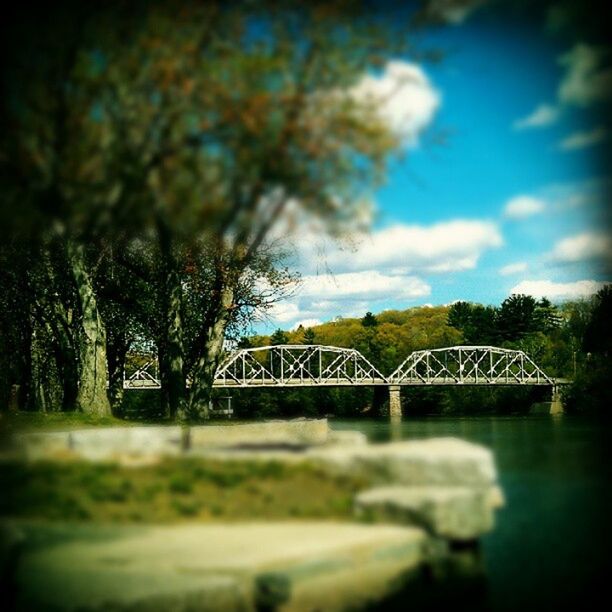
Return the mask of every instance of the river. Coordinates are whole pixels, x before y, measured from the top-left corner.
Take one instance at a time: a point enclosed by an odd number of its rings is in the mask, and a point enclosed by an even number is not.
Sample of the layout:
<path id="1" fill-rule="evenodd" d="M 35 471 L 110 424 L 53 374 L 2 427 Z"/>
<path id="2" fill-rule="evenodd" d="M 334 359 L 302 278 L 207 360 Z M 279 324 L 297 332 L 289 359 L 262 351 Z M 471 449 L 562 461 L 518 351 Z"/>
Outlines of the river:
<path id="1" fill-rule="evenodd" d="M 563 609 L 581 605 L 587 608 L 598 592 L 604 594 L 610 590 L 606 569 L 611 553 L 610 522 L 612 518 L 612 506 L 609 491 L 610 461 L 608 422 L 565 416 L 446 418 L 442 417 L 416 418 L 405 417 L 399 428 L 393 430 L 387 421 L 332 421 L 333 429 L 356 429 L 363 432 L 373 441 L 451 436 L 486 445 L 493 450 L 506 500 L 506 506 L 497 513 L 495 530 L 481 540 L 486 579 L 484 603 L 473 607 L 497 610 Z"/>

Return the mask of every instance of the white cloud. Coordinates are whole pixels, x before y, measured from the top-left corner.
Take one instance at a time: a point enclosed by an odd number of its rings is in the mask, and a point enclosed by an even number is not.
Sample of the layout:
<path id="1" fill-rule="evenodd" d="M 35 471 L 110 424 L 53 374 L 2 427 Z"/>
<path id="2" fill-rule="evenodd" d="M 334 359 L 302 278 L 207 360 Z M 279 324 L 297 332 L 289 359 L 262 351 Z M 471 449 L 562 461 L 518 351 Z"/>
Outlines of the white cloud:
<path id="1" fill-rule="evenodd" d="M 419 134 L 431 121 L 440 104 L 440 95 L 434 88 L 422 68 L 415 64 L 397 60 L 388 62 L 381 75 L 365 75 L 350 92 L 353 99 L 364 105 L 373 112 L 408 146 L 417 144 Z"/>
<path id="2" fill-rule="evenodd" d="M 576 132 L 568 136 L 560 142 L 559 147 L 561 150 L 568 151 L 576 150 L 585 148 L 599 144 L 607 139 L 608 132 L 606 128 L 602 126 L 600 126 L 588 131 Z"/>
<path id="3" fill-rule="evenodd" d="M 323 249 L 318 249 L 316 240 L 305 240 L 302 244 L 303 262 L 311 269 L 321 269 L 319 255 L 321 252 L 326 266 L 335 272 L 375 269 L 382 270 L 391 275 L 403 275 L 411 273 L 445 273 L 473 269 L 484 251 L 501 246 L 503 240 L 498 228 L 494 223 L 485 221 L 463 220 L 455 220 L 427 226 L 397 224 L 370 234 L 357 236 L 344 245 L 328 244 Z"/>
<path id="4" fill-rule="evenodd" d="M 563 107 L 572 106 L 587 107 L 594 103 L 607 101 L 612 98 L 612 70 L 609 51 L 603 47 L 598 47 L 579 42 L 571 50 L 559 57 L 558 61 L 565 71 L 557 90 L 558 107 L 547 104 L 541 104 L 529 115 L 514 122 L 515 129 L 520 129 L 544 127 L 556 122 Z M 561 150 L 573 150 L 596 144 L 603 141 L 607 135 L 603 128 L 597 128 L 589 132 L 579 132 L 571 135 L 560 143 Z"/>
<path id="5" fill-rule="evenodd" d="M 547 104 L 541 104 L 536 107 L 532 113 L 514 122 L 514 128 L 520 130 L 525 129 L 546 127 L 556 122 L 559 117 L 560 112 L 557 107 Z"/>
<path id="6" fill-rule="evenodd" d="M 558 95 L 561 102 L 579 106 L 587 106 L 593 103 L 609 99 L 612 94 L 612 68 L 604 65 L 606 58 L 606 53 L 604 49 L 581 43 L 576 45 L 559 59 L 559 63 L 566 68 L 566 72 L 559 86 Z"/>
<path id="7" fill-rule="evenodd" d="M 267 313 L 272 319 L 281 323 L 286 323 L 295 320 L 301 316 L 299 306 L 292 300 L 283 300 L 273 304 Z"/>
<path id="8" fill-rule="evenodd" d="M 601 233 L 589 232 L 585 232 L 580 234 L 562 239 L 554 245 L 553 249 L 550 255 L 555 260 L 559 262 L 568 263 L 590 260 L 598 258 L 610 258 L 612 255 L 612 239 L 608 235 Z"/>
<path id="9" fill-rule="evenodd" d="M 523 219 L 540 213 L 544 211 L 546 207 L 546 203 L 542 200 L 528 195 L 519 195 L 509 200 L 504 208 L 504 213 L 506 217 L 513 219 Z"/>
<path id="10" fill-rule="evenodd" d="M 606 283 L 593 280 L 584 280 L 572 282 L 555 282 L 547 280 L 527 280 L 515 285 L 509 292 L 513 294 L 523 294 L 530 295 L 536 298 L 546 297 L 552 299 L 558 298 L 573 299 L 587 297 L 594 294 L 602 288 Z"/>
<path id="11" fill-rule="evenodd" d="M 413 276 L 396 276 L 386 275 L 375 270 L 334 274 L 310 275 L 303 277 L 301 287 L 290 301 L 284 301 L 274 305 L 268 314 L 275 321 L 282 323 L 294 322 L 293 329 L 301 323 L 304 327 L 317 324 L 322 320 L 328 320 L 338 315 L 345 316 L 359 316 L 372 309 L 372 304 L 379 302 L 397 301 L 404 302 L 427 296 L 431 293 L 431 286 L 421 279 Z"/>
<path id="12" fill-rule="evenodd" d="M 350 300 L 411 299 L 428 295 L 431 289 L 429 285 L 420 279 L 415 277 L 386 275 L 376 270 L 359 271 L 340 274 L 328 274 L 308 276 L 304 277 L 302 287 L 299 293 L 299 298 L 313 298 L 334 301 Z"/>
<path id="13" fill-rule="evenodd" d="M 293 324 L 291 331 L 297 330 L 300 326 L 306 329 L 322 324 L 322 320 L 314 318 L 309 318 L 311 319 L 306 319 L 300 320 Z"/>
<path id="14" fill-rule="evenodd" d="M 420 277 L 425 274 L 455 273 L 474 268 L 485 251 L 503 245 L 503 239 L 497 225 L 493 222 L 477 220 L 454 220 L 428 226 L 399 224 L 367 234 L 363 233 L 355 234 L 343 240 L 334 240 L 317 223 L 297 226 L 287 235 L 295 252 L 294 266 L 303 273 L 302 280 L 289 301 L 278 304 L 268 313 L 271 318 L 283 324 L 298 324 L 310 319 L 328 320 L 336 316 L 361 316 L 378 303 L 381 310 L 391 303 L 407 303 L 431 294 L 431 286 Z"/>
<path id="15" fill-rule="evenodd" d="M 502 267 L 499 271 L 500 275 L 505 276 L 521 273 L 526 271 L 528 266 L 526 262 L 516 262 Z"/>

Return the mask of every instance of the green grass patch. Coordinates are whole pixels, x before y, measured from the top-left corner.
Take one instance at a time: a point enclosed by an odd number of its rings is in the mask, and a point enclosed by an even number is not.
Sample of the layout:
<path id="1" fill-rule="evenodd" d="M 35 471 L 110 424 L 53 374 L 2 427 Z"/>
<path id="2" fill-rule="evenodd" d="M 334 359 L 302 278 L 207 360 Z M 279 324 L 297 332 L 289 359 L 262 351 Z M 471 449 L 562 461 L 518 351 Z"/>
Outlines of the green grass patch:
<path id="1" fill-rule="evenodd" d="M 26 431 L 52 431 L 98 427 L 121 426 L 128 426 L 133 424 L 126 420 L 110 416 L 104 417 L 90 415 L 78 412 L 49 412 L 51 413 L 18 411 L 0 413 L 0 432 L 7 433 Z"/>
<path id="2" fill-rule="evenodd" d="M 83 462 L 0 463 L 0 516 L 33 519 L 90 521 L 109 523 L 165 523 L 185 521 L 219 521 L 253 519 L 312 518 L 339 518 L 351 516 L 353 495 L 368 484 L 358 479 L 333 477 L 308 464 L 288 465 L 273 461 L 258 463 L 225 462 L 202 459 L 172 459 L 153 466 L 125 467 L 113 464 L 95 464 Z"/>

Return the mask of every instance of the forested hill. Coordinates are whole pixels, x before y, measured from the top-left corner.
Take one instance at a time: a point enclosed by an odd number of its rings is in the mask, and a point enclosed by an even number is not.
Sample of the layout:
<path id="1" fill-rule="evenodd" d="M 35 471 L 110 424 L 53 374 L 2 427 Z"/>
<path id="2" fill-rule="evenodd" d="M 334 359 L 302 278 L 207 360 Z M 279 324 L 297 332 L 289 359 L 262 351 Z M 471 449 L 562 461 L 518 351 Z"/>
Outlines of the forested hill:
<path id="1" fill-rule="evenodd" d="M 490 345 L 523 350 L 551 376 L 574 379 L 574 384 L 564 389 L 566 407 L 570 410 L 606 413 L 605 407 L 612 404 L 608 385 L 612 339 L 608 314 L 612 305 L 612 285 L 607 285 L 593 298 L 554 305 L 545 299 L 537 300 L 529 296 L 513 295 L 498 306 L 459 302 L 446 306 L 426 306 L 364 314 L 363 318 L 341 318 L 309 328 L 298 327 L 294 330 L 276 330 L 273 334 L 245 337 L 239 343 L 239 347 L 252 347 L 273 344 L 318 344 L 356 348 L 387 376 L 413 351 L 461 344 Z M 546 399 L 534 389 L 405 389 L 404 395 L 410 403 L 412 411 L 425 412 L 469 413 L 486 411 L 509 412 L 528 410 L 531 401 Z M 249 394 L 250 409 L 265 414 L 300 414 L 310 404 L 314 415 L 323 409 L 334 413 L 355 414 L 366 408 L 372 401 L 363 390 L 356 393 L 350 390 L 336 391 L 322 389 L 312 392 L 306 390 L 287 392 L 285 397 L 261 391 L 256 395 Z"/>
<path id="2" fill-rule="evenodd" d="M 461 332 L 447 324 L 449 306 L 436 307 L 418 307 L 405 310 L 388 310 L 376 315 L 368 314 L 362 318 L 341 318 L 309 328 L 300 327 L 292 331 L 278 330 L 270 336 L 255 336 L 242 341 L 240 345 L 257 346 L 269 344 L 317 344 L 356 348 L 385 373 L 391 372 L 411 351 L 427 347 L 441 347 L 461 343 L 463 336 Z"/>
<path id="3" fill-rule="evenodd" d="M 388 375 L 409 353 L 416 350 L 461 344 L 492 345 L 523 350 L 554 376 L 568 376 L 573 368 L 574 353 L 581 347 L 591 308 L 590 301 L 568 302 L 558 307 L 543 299 L 538 301 L 529 296 L 512 295 L 498 307 L 460 301 L 448 306 L 423 306 L 400 310 L 389 310 L 376 314 L 368 313 L 362 318 L 341 318 L 306 329 L 301 326 L 292 331 L 278 330 L 269 336 L 255 336 L 241 340 L 240 346 L 259 346 L 269 344 L 320 344 L 356 348 Z"/>

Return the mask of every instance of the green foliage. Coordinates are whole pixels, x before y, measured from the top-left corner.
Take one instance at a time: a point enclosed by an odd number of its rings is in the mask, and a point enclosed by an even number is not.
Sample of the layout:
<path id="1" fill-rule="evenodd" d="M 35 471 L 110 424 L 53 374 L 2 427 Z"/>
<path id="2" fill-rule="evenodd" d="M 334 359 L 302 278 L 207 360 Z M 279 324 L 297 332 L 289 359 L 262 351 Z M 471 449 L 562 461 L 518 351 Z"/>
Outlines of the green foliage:
<path id="1" fill-rule="evenodd" d="M 0 321 L 0 368 L 10 376 L 0 381 L 0 406 L 7 406 L 15 388 L 18 406 L 43 410 L 89 409 L 81 393 L 93 379 L 96 404 L 107 410 L 106 382 L 116 410 L 122 405 L 121 372 L 127 349 L 133 343 L 156 347 L 162 370 L 161 410 L 166 414 L 197 416 L 210 399 L 212 378 L 222 352 L 224 336 L 235 337 L 256 314 L 265 311 L 296 278 L 266 243 L 270 228 L 293 202 L 334 230 L 350 228 L 360 197 L 383 179 L 387 162 L 401 147 L 401 137 L 382 121 L 370 101 L 356 100 L 354 86 L 361 78 L 414 47 L 408 35 L 414 21 L 382 19 L 389 8 L 358 0 L 303 3 L 199 1 L 108 2 L 97 8 L 61 1 L 32 12 L 27 6 L 15 6 L 3 22 L 0 82 L 6 100 L 0 122 L 0 272 Z M 69 253 L 81 253 L 77 276 Z M 104 367 L 104 350 L 108 355 L 109 382 Z M 22 358 L 10 362 L 13 348 Z M 187 374 L 193 384 L 185 392 Z"/>
<path id="2" fill-rule="evenodd" d="M 612 285 L 606 285 L 596 294 L 593 305 L 590 318 L 584 332 L 583 343 L 583 349 L 588 352 L 599 353 L 605 356 L 609 356 L 612 351 Z"/>
<path id="3" fill-rule="evenodd" d="M 607 287 L 591 301 L 566 302 L 558 307 L 545 299 L 537 300 L 529 296 L 513 295 L 498 307 L 458 301 L 448 307 L 425 307 L 369 313 L 362 319 L 344 318 L 312 327 L 319 344 L 356 348 L 385 374 L 389 374 L 414 350 L 464 344 L 501 346 L 524 351 L 551 377 L 572 378 L 576 369 L 576 384 L 565 391 L 571 411 L 592 410 L 594 406 L 602 407 L 607 399 L 605 381 L 606 358 L 586 355 L 585 346 L 597 347 L 601 356 L 607 356 L 610 345 L 609 323 L 605 313 L 609 312 L 610 291 Z M 363 415 L 377 416 L 387 399 L 385 389 L 348 389 L 239 390 L 234 393 L 236 411 L 241 417 L 302 416 L 324 416 L 353 417 Z M 407 412 L 413 414 L 526 413 L 533 402 L 546 400 L 541 390 L 512 388 L 506 389 L 425 389 L 406 388 L 402 393 Z M 284 333 L 287 343 L 301 343 L 306 332 L 299 330 Z M 261 346 L 272 342 L 268 336 L 257 336 L 250 339 L 251 346 Z M 273 337 L 281 338 L 278 329 Z"/>
<path id="4" fill-rule="evenodd" d="M 375 327 L 378 325 L 378 321 L 376 317 L 370 312 L 368 311 L 365 315 L 361 320 L 361 325 L 364 327 Z"/>
<path id="5" fill-rule="evenodd" d="M 312 328 L 308 328 L 304 331 L 303 338 L 303 344 L 307 345 L 311 345 L 316 344 L 316 335 L 313 329 Z"/>
<path id="6" fill-rule="evenodd" d="M 289 335 L 281 329 L 277 329 L 270 337 L 270 345 L 280 345 L 287 344 L 289 340 Z"/>
<path id="7" fill-rule="evenodd" d="M 530 334 L 545 333 L 550 333 L 559 328 L 561 324 L 561 317 L 556 306 L 550 303 L 546 298 L 536 301 L 533 297 L 524 295 L 511 295 L 498 307 L 469 303 L 464 301 L 456 302 L 450 307 L 448 315 L 448 324 L 462 332 L 464 344 L 485 345 L 504 345 L 508 343 L 516 343 Z"/>
<path id="8" fill-rule="evenodd" d="M 498 322 L 498 312 L 494 307 L 477 304 L 471 304 L 463 301 L 454 303 L 449 309 L 448 318 L 448 325 L 461 331 L 463 335 L 463 341 L 467 344 L 479 344 L 494 345 L 499 341 Z"/>
<path id="9" fill-rule="evenodd" d="M 500 336 L 502 340 L 510 340 L 519 339 L 529 333 L 537 331 L 538 323 L 539 323 L 536 312 L 537 308 L 537 302 L 532 296 L 522 295 L 510 295 L 501 305 L 497 318 L 497 322 Z"/>

